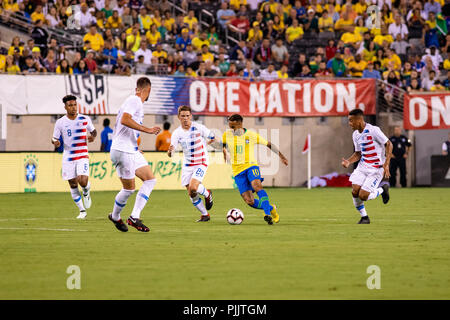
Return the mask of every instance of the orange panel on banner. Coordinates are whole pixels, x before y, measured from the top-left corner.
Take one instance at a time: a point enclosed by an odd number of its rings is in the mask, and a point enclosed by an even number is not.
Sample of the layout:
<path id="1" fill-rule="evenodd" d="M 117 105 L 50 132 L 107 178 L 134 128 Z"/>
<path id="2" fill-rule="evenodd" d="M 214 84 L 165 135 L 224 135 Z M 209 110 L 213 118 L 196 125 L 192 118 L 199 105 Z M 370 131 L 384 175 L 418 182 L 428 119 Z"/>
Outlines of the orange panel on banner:
<path id="1" fill-rule="evenodd" d="M 407 130 L 434 129 L 450 129 L 450 93 L 442 92 L 443 93 L 425 94 L 420 94 L 404 95 L 404 128 Z"/>
<path id="2" fill-rule="evenodd" d="M 365 114 L 374 115 L 376 111 L 375 79 L 347 80 L 282 80 L 251 82 L 235 79 L 196 79 L 190 84 L 189 93 L 189 101 L 194 112 L 206 115 L 228 115 L 232 113 L 239 113 L 245 116 L 286 116 L 291 117 L 306 116 L 346 116 L 350 110 L 357 108 L 364 110 Z"/>

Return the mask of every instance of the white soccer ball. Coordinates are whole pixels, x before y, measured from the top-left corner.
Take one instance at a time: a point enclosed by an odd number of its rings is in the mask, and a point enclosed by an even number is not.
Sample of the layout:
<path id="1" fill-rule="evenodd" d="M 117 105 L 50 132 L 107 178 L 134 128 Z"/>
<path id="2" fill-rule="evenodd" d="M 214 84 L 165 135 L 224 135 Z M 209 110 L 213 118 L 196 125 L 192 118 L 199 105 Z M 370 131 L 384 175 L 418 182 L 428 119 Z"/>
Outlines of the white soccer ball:
<path id="1" fill-rule="evenodd" d="M 227 219 L 228 223 L 234 225 L 238 225 L 242 223 L 244 219 L 244 215 L 242 211 L 240 209 L 234 208 L 232 209 L 230 209 L 227 214 Z"/>

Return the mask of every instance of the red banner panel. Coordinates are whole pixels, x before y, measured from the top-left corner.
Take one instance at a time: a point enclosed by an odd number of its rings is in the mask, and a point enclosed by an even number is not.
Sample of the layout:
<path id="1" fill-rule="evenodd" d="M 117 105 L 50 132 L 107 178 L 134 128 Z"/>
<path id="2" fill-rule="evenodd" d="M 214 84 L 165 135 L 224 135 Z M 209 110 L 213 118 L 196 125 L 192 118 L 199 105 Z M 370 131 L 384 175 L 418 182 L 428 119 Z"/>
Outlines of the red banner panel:
<path id="1" fill-rule="evenodd" d="M 442 92 L 443 93 L 427 94 L 413 94 L 404 96 L 404 128 L 407 130 L 434 129 L 446 129 L 450 128 L 450 93 Z"/>
<path id="2" fill-rule="evenodd" d="M 372 115 L 376 113 L 376 92 L 374 79 L 349 80 L 282 80 L 251 82 L 237 79 L 196 79 L 191 82 L 189 88 L 189 101 L 193 112 L 205 115 L 225 116 L 234 113 L 238 113 L 244 116 L 255 116 L 259 117 L 272 116 L 302 117 L 317 116 L 346 116 L 350 110 L 358 108 L 363 110 L 365 114 Z"/>

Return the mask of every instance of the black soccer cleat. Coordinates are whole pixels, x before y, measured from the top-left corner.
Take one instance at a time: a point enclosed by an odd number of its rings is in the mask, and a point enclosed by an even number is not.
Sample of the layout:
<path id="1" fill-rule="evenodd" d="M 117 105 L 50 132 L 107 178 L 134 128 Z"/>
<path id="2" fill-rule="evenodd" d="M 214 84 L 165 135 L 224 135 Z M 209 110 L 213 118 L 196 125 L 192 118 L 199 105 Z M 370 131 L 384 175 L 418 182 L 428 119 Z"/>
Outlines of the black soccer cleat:
<path id="1" fill-rule="evenodd" d="M 134 218 L 130 216 L 127 220 L 127 224 L 135 228 L 139 231 L 144 232 L 149 232 L 150 230 L 148 227 L 143 224 L 141 219 Z"/>
<path id="2" fill-rule="evenodd" d="M 211 209 L 213 205 L 213 201 L 212 192 L 211 190 L 207 190 L 209 191 L 209 196 L 207 197 L 205 197 L 205 204 L 206 210 L 210 210 Z"/>
<path id="3" fill-rule="evenodd" d="M 268 224 L 269 225 L 273 225 L 273 220 L 271 216 L 272 215 L 266 215 L 265 214 L 264 219 Z"/>
<path id="4" fill-rule="evenodd" d="M 210 220 L 210 216 L 209 214 L 207 215 L 201 215 L 200 219 L 199 219 L 195 222 L 206 222 Z"/>
<path id="5" fill-rule="evenodd" d="M 382 199 L 384 204 L 387 204 L 390 198 L 389 193 L 389 183 L 386 182 L 386 183 L 382 185 L 383 192 L 382 195 Z"/>
<path id="6" fill-rule="evenodd" d="M 358 223 L 359 224 L 370 224 L 370 220 L 368 216 L 364 216 L 366 217 L 362 217 Z"/>
<path id="7" fill-rule="evenodd" d="M 109 220 L 113 222 L 115 226 L 119 231 L 126 232 L 128 231 L 128 228 L 124 222 L 120 219 L 117 221 L 113 220 L 112 215 L 113 214 L 109 214 L 108 216 Z"/>

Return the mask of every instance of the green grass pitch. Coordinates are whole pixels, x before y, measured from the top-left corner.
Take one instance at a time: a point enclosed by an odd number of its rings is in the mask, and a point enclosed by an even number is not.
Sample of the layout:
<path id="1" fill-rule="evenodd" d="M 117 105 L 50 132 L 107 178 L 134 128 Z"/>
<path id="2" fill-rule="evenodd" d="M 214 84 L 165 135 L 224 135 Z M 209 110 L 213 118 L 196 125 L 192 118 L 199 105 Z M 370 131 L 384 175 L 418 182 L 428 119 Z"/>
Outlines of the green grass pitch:
<path id="1" fill-rule="evenodd" d="M 381 198 L 365 203 L 372 225 L 357 225 L 359 215 L 353 206 L 349 188 L 316 189 L 276 188 L 267 190 L 271 201 L 278 205 L 281 222 L 270 227 L 263 221 L 262 213 L 245 205 L 236 190 L 216 190 L 214 194 L 215 205 L 211 211 L 212 220 L 207 223 L 194 223 L 199 215 L 183 191 L 154 191 L 142 215 L 143 220 L 152 230 L 148 233 L 141 233 L 131 227 L 128 233 L 120 233 L 107 218 L 113 204 L 116 192 L 92 192 L 93 204 L 85 221 L 75 220 L 78 213 L 69 193 L 13 194 L 0 194 L 0 299 L 281 299 L 450 299 L 450 189 L 419 188 L 405 189 L 391 189 L 391 202 L 387 205 L 382 204 Z M 69 290 L 66 286 L 69 265 L 79 265 L 81 272 L 81 290 Z M 366 268 L 376 264 L 381 270 L 381 289 L 368 290 L 366 283 L 369 275 Z M 234 207 L 239 208 L 246 214 L 243 224 L 238 226 L 228 225 L 225 218 L 227 210 Z M 122 214 L 123 219 L 130 214 L 135 197 L 133 196 Z"/>

